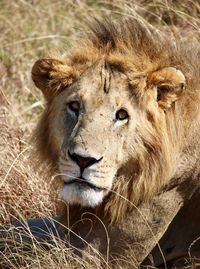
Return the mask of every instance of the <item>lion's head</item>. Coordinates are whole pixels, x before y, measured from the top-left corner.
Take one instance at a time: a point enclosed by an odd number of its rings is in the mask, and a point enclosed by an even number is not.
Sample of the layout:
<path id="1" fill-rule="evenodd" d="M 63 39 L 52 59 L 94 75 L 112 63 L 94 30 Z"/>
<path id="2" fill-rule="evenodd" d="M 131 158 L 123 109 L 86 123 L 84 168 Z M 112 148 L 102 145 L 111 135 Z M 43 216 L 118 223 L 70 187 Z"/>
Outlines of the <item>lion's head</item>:
<path id="1" fill-rule="evenodd" d="M 112 218 L 117 219 L 124 214 L 128 205 L 121 196 L 136 204 L 142 201 L 146 201 L 173 177 L 180 148 L 183 125 L 180 121 L 180 115 L 184 113 L 179 101 L 184 95 L 186 82 L 183 65 L 181 66 L 180 48 L 172 41 L 166 41 L 166 36 L 133 20 L 117 28 L 111 23 L 98 23 L 93 27 L 88 40 L 71 54 L 67 59 L 59 58 L 47 58 L 39 60 L 33 65 L 32 76 L 37 87 L 42 90 L 46 100 L 46 109 L 36 131 L 36 137 L 38 144 L 38 150 L 44 159 L 49 159 L 60 173 L 63 180 L 62 197 L 71 204 L 78 204 L 84 207 L 95 207 L 105 201 L 105 209 L 111 213 Z"/>

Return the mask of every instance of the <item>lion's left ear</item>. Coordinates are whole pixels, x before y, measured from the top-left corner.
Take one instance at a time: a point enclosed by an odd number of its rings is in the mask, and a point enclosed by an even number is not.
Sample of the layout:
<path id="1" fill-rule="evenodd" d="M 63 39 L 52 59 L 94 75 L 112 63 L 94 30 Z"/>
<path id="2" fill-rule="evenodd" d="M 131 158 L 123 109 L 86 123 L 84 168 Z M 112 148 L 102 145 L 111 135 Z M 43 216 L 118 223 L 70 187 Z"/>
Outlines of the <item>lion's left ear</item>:
<path id="1" fill-rule="evenodd" d="M 148 78 L 148 84 L 154 87 L 156 92 L 155 95 L 158 103 L 161 108 L 166 109 L 171 107 L 172 103 L 173 103 L 177 100 L 184 89 L 185 87 L 186 81 L 185 77 L 181 71 L 173 67 L 167 67 L 162 69 L 161 69 L 150 74 Z"/>
<path id="2" fill-rule="evenodd" d="M 37 87 L 42 91 L 44 96 L 47 101 L 49 101 L 58 93 L 73 83 L 77 76 L 77 73 L 75 69 L 71 66 L 65 62 L 57 59 L 45 58 L 37 60 L 32 68 L 32 78 L 36 86 Z"/>

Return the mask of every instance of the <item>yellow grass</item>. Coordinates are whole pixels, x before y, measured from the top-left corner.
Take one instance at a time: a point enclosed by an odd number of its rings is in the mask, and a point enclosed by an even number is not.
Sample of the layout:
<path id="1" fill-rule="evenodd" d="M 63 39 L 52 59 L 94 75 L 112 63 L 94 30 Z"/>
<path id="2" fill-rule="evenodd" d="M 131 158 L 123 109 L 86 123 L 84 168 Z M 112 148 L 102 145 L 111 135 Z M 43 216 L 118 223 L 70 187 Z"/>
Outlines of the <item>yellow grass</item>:
<path id="1" fill-rule="evenodd" d="M 45 0 L 9 0 L 0 0 L 0 153 L 0 196 L 1 200 L 0 215 L 0 224 L 6 224 L 16 218 L 24 219 L 53 215 L 57 214 L 55 196 L 50 190 L 54 179 L 45 177 L 45 169 L 42 173 L 34 170 L 34 160 L 31 156 L 31 134 L 43 109 L 43 98 L 40 92 L 36 90 L 31 81 L 30 74 L 31 67 L 36 59 L 43 56 L 53 49 L 65 53 L 81 38 L 87 30 L 87 21 L 91 19 L 91 16 L 101 18 L 105 16 L 112 16 L 114 20 L 118 20 L 120 16 L 142 16 L 148 21 L 164 29 L 168 26 L 175 31 L 181 30 L 181 34 L 190 34 L 198 36 L 200 27 L 200 4 L 198 0 L 179 0 L 175 1 L 159 0 L 149 1 L 139 0 L 128 1 L 118 0 L 114 1 L 76 0 L 59 0 L 55 1 Z M 11 259 L 12 254 L 7 253 L 0 261 L 0 268 L 8 268 L 99 268 L 95 261 L 91 260 L 86 262 L 72 255 L 61 242 L 56 242 L 49 252 L 41 249 L 36 242 L 33 255 L 20 251 L 16 254 L 18 261 Z"/>

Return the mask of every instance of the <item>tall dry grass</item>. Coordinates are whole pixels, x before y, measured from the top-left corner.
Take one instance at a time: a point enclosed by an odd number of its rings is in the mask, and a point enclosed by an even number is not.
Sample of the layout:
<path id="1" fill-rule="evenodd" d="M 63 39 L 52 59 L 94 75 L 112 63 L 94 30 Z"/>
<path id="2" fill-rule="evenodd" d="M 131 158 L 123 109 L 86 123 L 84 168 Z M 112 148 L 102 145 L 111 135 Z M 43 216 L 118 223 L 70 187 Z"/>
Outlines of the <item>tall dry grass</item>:
<path id="1" fill-rule="evenodd" d="M 162 28 L 169 27 L 174 31 L 198 36 L 200 27 L 200 4 L 198 0 L 179 0 L 175 1 L 159 0 L 138 0 L 128 1 L 118 0 L 114 1 L 76 0 L 42 0 L 20 0 L 12 1 L 0 0 L 0 153 L 0 196 L 1 200 L 0 215 L 0 223 L 5 224 L 16 218 L 25 219 L 52 215 L 56 215 L 56 202 L 50 191 L 52 184 L 52 178 L 47 178 L 44 168 L 43 173 L 34 170 L 34 160 L 31 156 L 31 135 L 43 109 L 43 98 L 40 92 L 34 88 L 30 78 L 31 67 L 36 59 L 45 55 L 48 51 L 55 50 L 65 53 L 82 37 L 87 29 L 86 22 L 91 16 L 96 17 L 112 16 L 115 21 L 122 16 L 140 16 Z M 57 242 L 48 252 L 43 250 L 36 244 L 34 254 L 30 255 L 24 252 L 17 253 L 18 261 L 12 260 L 8 252 L 0 261 L 0 267 L 5 268 L 90 268 L 100 267 L 94 261 L 84 262 L 71 254 L 61 243 Z"/>

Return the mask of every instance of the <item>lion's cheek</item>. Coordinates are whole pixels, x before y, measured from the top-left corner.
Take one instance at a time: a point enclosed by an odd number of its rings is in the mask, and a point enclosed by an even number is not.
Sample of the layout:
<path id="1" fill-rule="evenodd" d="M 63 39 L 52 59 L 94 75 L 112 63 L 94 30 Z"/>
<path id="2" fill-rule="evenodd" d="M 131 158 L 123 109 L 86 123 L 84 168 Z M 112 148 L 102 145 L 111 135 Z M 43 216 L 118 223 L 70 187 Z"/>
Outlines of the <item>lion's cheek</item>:
<path id="1" fill-rule="evenodd" d="M 57 116 L 53 118 L 51 122 L 50 120 L 49 128 L 50 130 L 49 137 L 50 143 L 53 147 L 57 154 L 58 157 L 60 155 L 62 146 L 64 142 L 65 132 L 64 119 L 61 117 Z"/>

